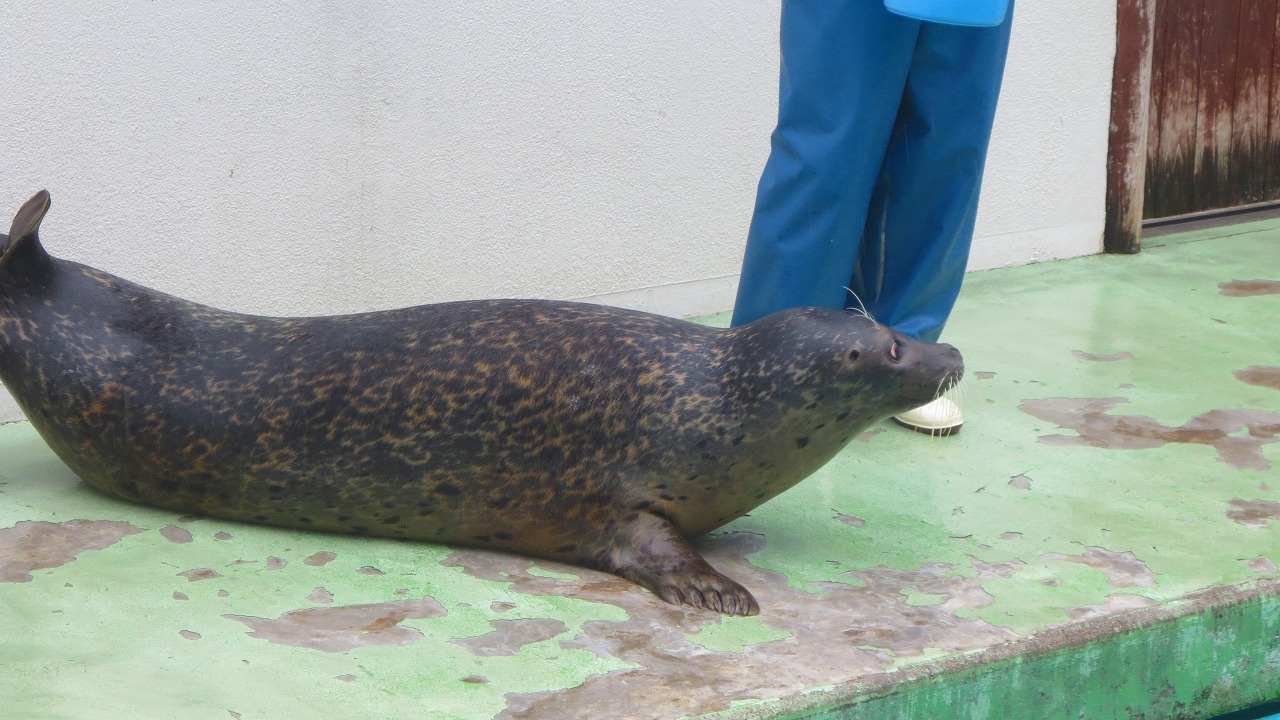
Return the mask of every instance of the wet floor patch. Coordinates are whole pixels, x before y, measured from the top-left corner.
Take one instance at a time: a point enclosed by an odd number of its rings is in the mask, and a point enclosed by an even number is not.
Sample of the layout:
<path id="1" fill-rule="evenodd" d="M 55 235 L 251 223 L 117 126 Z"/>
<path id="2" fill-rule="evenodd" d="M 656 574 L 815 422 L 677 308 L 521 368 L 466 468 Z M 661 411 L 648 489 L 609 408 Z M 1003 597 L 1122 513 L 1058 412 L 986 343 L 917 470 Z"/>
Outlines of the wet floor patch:
<path id="1" fill-rule="evenodd" d="M 160 534 L 173 543 L 189 543 L 193 541 L 193 536 L 189 531 L 176 525 L 170 524 L 160 529 Z"/>
<path id="2" fill-rule="evenodd" d="M 1137 558 L 1133 551 L 1114 552 L 1098 547 L 1089 547 L 1081 555 L 1070 555 L 1055 553 L 1044 554 L 1042 560 L 1072 562 L 1092 567 L 1102 572 L 1112 586 L 1120 588 L 1127 587 L 1155 587 L 1157 583 L 1154 574 L 1146 564 Z"/>
<path id="3" fill-rule="evenodd" d="M 304 609 L 287 612 L 276 618 L 266 618 L 229 614 L 224 616 L 250 627 L 249 636 L 276 644 L 307 648 L 333 653 L 339 653 L 366 646 L 407 646 L 423 638 L 422 631 L 401 625 L 406 619 L 424 619 L 444 616 L 447 612 L 434 598 L 414 599 L 395 602 Z"/>
<path id="4" fill-rule="evenodd" d="M 1271 521 L 1280 518 L 1280 502 L 1259 499 L 1247 500 L 1236 498 L 1230 500 L 1226 516 L 1236 523 L 1251 527 L 1268 527 Z"/>
<path id="5" fill-rule="evenodd" d="M 1280 390 L 1280 366 L 1262 366 L 1256 365 L 1233 372 L 1234 377 L 1247 384 L 1262 387 Z"/>
<path id="6" fill-rule="evenodd" d="M 842 514 L 837 512 L 836 517 L 837 520 L 851 527 L 860 528 L 865 527 L 866 523 L 864 519 L 852 516 Z"/>
<path id="7" fill-rule="evenodd" d="M 1145 416 L 1111 414 L 1112 409 L 1129 401 L 1124 398 L 1053 398 L 1025 400 L 1019 406 L 1023 412 L 1076 432 L 1077 436 L 1056 434 L 1042 435 L 1038 441 L 1049 445 L 1066 446 L 1078 445 L 1114 450 L 1156 449 L 1168 443 L 1200 444 L 1216 448 L 1220 462 L 1240 469 L 1266 470 L 1271 467 L 1261 451 L 1262 446 L 1276 442 L 1280 429 L 1280 413 L 1250 409 L 1218 409 L 1197 415 L 1181 426 L 1171 428 Z"/>
<path id="8" fill-rule="evenodd" d="M 1257 280 L 1236 280 L 1220 283 L 1219 288 L 1222 295 L 1232 297 L 1245 297 L 1280 294 L 1280 281 L 1255 279 Z"/>
<path id="9" fill-rule="evenodd" d="M 30 582 L 34 571 L 60 567 L 77 559 L 83 552 L 104 550 L 127 536 L 144 532 L 142 528 L 123 522 L 100 520 L 77 520 L 61 522 L 20 521 L 12 527 L 0 529 L 0 582 Z"/>
<path id="10" fill-rule="evenodd" d="M 1109 596 L 1106 602 L 1100 604 L 1080 606 L 1066 609 L 1065 614 L 1073 620 L 1078 621 L 1112 616 L 1121 612 L 1141 608 L 1151 607 L 1157 605 L 1158 601 L 1148 597 L 1132 594 L 1118 593 Z"/>
<path id="11" fill-rule="evenodd" d="M 516 656 L 527 645 L 548 640 L 565 633 L 569 628 L 560 620 L 528 618 L 526 619 L 498 620 L 491 621 L 492 630 L 488 633 L 476 637 L 452 640 L 453 643 L 464 647 L 470 652 L 479 656 Z"/>
<path id="12" fill-rule="evenodd" d="M 1241 561 L 1251 570 L 1257 573 L 1268 575 L 1272 575 L 1280 573 L 1280 569 L 1275 562 L 1268 558 L 1260 556 L 1258 557 Z"/>
<path id="13" fill-rule="evenodd" d="M 1093 362 L 1107 363 L 1133 359 L 1134 356 L 1128 352 L 1121 352 L 1109 354 L 1105 354 L 1093 353 L 1076 350 L 1071 353 L 1078 358 L 1088 361 Z"/>
<path id="14" fill-rule="evenodd" d="M 319 567 L 326 565 L 336 559 L 336 553 L 328 551 L 320 551 L 304 559 L 304 563 L 310 566 Z"/>

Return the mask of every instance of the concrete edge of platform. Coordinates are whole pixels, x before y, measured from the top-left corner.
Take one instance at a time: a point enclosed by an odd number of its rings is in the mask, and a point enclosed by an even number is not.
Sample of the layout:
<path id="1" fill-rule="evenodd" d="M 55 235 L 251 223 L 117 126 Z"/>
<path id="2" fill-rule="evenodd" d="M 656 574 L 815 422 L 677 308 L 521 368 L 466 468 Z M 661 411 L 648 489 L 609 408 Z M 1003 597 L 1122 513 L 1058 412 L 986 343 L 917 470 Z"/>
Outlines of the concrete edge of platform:
<path id="1" fill-rule="evenodd" d="M 700 716 L 701 720 L 859 720 L 928 717 L 987 718 L 1120 717 L 1138 720 L 1206 718 L 1280 698 L 1280 578 L 1264 578 L 1195 592 L 1174 601 L 1052 628 L 1018 641 L 934 661 L 923 662 L 867 680 Z"/>

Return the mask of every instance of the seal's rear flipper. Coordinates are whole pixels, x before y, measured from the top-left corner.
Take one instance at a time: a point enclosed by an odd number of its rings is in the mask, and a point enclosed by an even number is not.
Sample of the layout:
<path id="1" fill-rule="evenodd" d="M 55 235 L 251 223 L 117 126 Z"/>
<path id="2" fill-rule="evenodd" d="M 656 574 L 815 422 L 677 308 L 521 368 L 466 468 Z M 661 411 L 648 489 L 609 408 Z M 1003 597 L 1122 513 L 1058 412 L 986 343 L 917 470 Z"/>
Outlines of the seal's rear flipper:
<path id="1" fill-rule="evenodd" d="M 652 514 L 642 513 L 639 518 L 621 528 L 611 542 L 605 559 L 606 569 L 649 589 L 668 603 L 712 610 L 729 615 L 749 616 L 758 614 L 759 606 L 750 593 L 738 583 L 721 574 L 711 567 L 670 524 L 666 519 Z"/>
<path id="2" fill-rule="evenodd" d="M 40 223 L 50 207 L 50 196 L 46 190 L 41 190 L 23 204 L 15 216 L 6 243 L 0 244 L 4 251 L 0 255 L 0 270 L 10 269 L 12 264 L 33 260 L 47 260 L 48 257 L 40 244 L 38 233 Z"/>

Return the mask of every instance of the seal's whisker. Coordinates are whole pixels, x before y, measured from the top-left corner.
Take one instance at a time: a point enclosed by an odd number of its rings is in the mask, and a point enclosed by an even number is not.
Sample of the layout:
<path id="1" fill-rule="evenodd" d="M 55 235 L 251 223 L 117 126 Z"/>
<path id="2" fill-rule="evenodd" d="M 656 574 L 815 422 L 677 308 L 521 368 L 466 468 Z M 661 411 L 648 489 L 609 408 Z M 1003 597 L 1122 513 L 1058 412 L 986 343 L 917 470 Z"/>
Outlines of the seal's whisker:
<path id="1" fill-rule="evenodd" d="M 968 385 L 965 376 L 962 374 L 956 376 L 951 387 L 946 392 L 951 396 L 953 401 L 962 413 L 966 403 Z"/>
<path id="2" fill-rule="evenodd" d="M 946 396 L 952 379 L 952 373 L 946 373 L 940 378 L 934 394 L 934 401 Z M 940 428 L 934 428 L 929 431 L 931 447 L 937 438 L 945 434 L 944 430 Z"/>
<path id="3" fill-rule="evenodd" d="M 966 385 L 964 381 L 965 377 L 962 373 L 948 372 L 940 378 L 933 394 L 934 401 L 944 398 L 949 398 L 959 407 L 963 408 Z M 929 430 L 927 434 L 932 438 L 949 435 L 953 430 L 952 428 L 938 428 Z"/>
<path id="4" fill-rule="evenodd" d="M 866 309 L 865 305 L 857 293 L 847 286 L 842 287 L 858 302 L 859 308 L 856 310 L 852 308 L 848 308 L 850 312 L 853 312 L 866 318 L 878 327 L 879 324 L 871 314 Z"/>
<path id="5" fill-rule="evenodd" d="M 933 396 L 935 401 L 945 396 L 951 388 L 952 377 L 951 373 L 947 373 L 940 378 L 935 389 Z"/>
<path id="6" fill-rule="evenodd" d="M 938 395 L 948 397 L 953 400 L 956 404 L 961 406 L 965 397 L 967 385 L 964 380 L 964 376 L 958 376 L 950 373 L 945 380 L 946 386 Z"/>

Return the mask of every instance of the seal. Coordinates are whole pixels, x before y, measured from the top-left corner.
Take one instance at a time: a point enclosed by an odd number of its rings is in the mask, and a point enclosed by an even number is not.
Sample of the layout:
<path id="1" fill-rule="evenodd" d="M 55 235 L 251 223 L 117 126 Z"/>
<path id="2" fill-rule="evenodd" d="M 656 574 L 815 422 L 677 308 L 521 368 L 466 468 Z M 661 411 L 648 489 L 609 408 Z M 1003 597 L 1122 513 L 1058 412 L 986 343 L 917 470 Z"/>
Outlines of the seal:
<path id="1" fill-rule="evenodd" d="M 43 190 L 21 206 L 0 256 L 0 378 L 51 449 L 84 481 L 111 496 L 173 510 L 263 524 L 487 547 L 607 570 L 641 585 L 667 601 L 739 616 L 759 612 L 749 591 L 712 568 L 686 540 L 736 519 L 810 475 L 867 426 L 933 398 L 960 378 L 964 365 L 954 347 L 919 343 L 849 312 L 810 308 L 785 311 L 729 331 L 646 313 L 588 304 L 537 300 L 463 301 L 344 316 L 292 318 L 244 315 L 195 304 L 46 253 L 37 234 L 51 200 Z"/>

